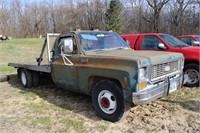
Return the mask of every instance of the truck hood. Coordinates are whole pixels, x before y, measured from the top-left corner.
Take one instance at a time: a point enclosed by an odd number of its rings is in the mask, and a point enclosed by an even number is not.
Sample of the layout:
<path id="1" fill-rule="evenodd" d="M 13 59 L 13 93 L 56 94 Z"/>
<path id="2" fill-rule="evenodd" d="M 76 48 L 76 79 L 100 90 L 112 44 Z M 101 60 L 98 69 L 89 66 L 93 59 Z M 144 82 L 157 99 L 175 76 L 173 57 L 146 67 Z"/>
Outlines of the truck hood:
<path id="1" fill-rule="evenodd" d="M 125 50 L 113 50 L 111 51 L 107 51 L 95 52 L 87 53 L 87 55 L 103 57 L 108 58 L 115 58 L 130 60 L 135 60 L 140 61 L 140 65 L 146 65 L 150 63 L 152 64 L 156 64 L 166 62 L 172 60 L 178 59 L 179 58 L 183 58 L 183 55 L 180 53 L 167 52 L 151 51 L 143 51 Z"/>
<path id="2" fill-rule="evenodd" d="M 172 51 L 177 52 L 183 53 L 183 54 L 185 58 L 185 60 L 193 60 L 200 61 L 200 47 L 196 46 L 189 46 L 191 47 L 186 47 L 178 48 L 175 50 Z"/>
<path id="3" fill-rule="evenodd" d="M 198 51 L 199 52 L 200 51 L 200 47 L 196 46 L 190 46 L 188 47 L 184 47 L 180 48 L 180 50 L 185 51 L 192 51 L 190 52 L 194 51 Z"/>

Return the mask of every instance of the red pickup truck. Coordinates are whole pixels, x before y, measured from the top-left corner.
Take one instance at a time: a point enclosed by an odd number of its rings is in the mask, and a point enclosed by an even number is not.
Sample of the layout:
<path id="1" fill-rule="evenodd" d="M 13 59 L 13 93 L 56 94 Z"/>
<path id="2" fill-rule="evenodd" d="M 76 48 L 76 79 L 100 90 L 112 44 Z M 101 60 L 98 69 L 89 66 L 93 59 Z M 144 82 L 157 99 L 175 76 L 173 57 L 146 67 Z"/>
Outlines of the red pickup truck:
<path id="1" fill-rule="evenodd" d="M 184 35 L 180 36 L 177 36 L 178 39 L 191 46 L 200 46 L 200 35 Z"/>
<path id="2" fill-rule="evenodd" d="M 186 44 L 174 37 L 170 35 L 161 33 L 147 33 L 143 34 L 125 34 L 121 35 L 122 38 L 129 43 L 130 47 L 135 50 L 152 50 L 159 51 L 174 52 L 178 52 L 183 54 L 185 58 L 184 71 L 188 76 L 188 79 L 185 85 L 191 87 L 198 87 L 200 84 L 200 72 L 199 74 L 200 65 L 199 67 L 200 61 L 200 47 L 196 47 L 190 46 Z"/>

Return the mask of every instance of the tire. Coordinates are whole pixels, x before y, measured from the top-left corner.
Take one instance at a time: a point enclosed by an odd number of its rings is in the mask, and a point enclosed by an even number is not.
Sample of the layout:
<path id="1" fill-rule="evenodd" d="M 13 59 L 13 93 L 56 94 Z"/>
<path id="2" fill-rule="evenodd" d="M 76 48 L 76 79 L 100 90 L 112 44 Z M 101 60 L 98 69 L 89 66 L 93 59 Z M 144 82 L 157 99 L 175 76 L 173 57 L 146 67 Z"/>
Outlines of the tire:
<path id="1" fill-rule="evenodd" d="M 26 69 L 21 69 L 20 74 L 20 79 L 23 87 L 27 88 L 31 88 L 33 83 L 33 80 L 31 71 L 30 71 Z"/>
<path id="2" fill-rule="evenodd" d="M 107 81 L 103 80 L 99 82 L 98 82 L 92 91 L 92 103 L 95 110 L 98 116 L 99 115 L 102 119 L 107 120 L 112 122 L 116 122 L 119 121 L 123 116 L 124 118 L 125 110 L 125 103 L 122 92 L 121 88 L 114 83 L 110 81 Z"/>
<path id="3" fill-rule="evenodd" d="M 20 79 L 21 75 L 21 70 L 23 69 L 19 68 L 18 67 L 17 72 L 18 79 Z"/>
<path id="4" fill-rule="evenodd" d="M 5 75 L 0 75 L 0 82 L 8 81 L 9 79 L 9 77 Z"/>
<path id="5" fill-rule="evenodd" d="M 32 76 L 33 84 L 32 82 L 33 87 L 37 87 L 39 84 L 39 76 L 38 72 L 32 71 Z"/>
<path id="6" fill-rule="evenodd" d="M 188 80 L 185 85 L 189 87 L 199 87 L 200 83 L 200 76 L 199 69 L 199 65 L 195 64 L 188 64 L 186 65 L 185 65 L 184 69 L 184 73 L 187 74 L 188 74 Z"/>

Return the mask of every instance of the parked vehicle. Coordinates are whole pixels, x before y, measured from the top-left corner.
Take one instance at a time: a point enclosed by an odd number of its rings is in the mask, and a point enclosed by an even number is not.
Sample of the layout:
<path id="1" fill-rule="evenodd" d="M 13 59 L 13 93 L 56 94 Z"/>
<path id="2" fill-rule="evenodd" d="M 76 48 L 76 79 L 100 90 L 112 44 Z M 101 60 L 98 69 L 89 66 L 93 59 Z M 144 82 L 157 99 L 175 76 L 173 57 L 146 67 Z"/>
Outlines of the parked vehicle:
<path id="1" fill-rule="evenodd" d="M 9 40 L 9 37 L 8 36 L 0 35 L 0 40 L 4 41 L 5 40 Z"/>
<path id="2" fill-rule="evenodd" d="M 42 73 L 47 73 L 51 75 L 53 80 L 57 86 L 70 90 L 89 95 L 92 97 L 92 105 L 99 116 L 104 119 L 115 122 L 124 117 L 129 107 L 130 103 L 137 105 L 145 104 L 167 95 L 178 88 L 182 87 L 183 79 L 183 72 L 184 58 L 182 54 L 178 53 L 154 52 L 132 51 L 129 47 L 119 35 L 113 32 L 99 31 L 76 31 L 63 34 L 58 36 L 55 42 L 52 50 L 50 49 L 48 36 L 56 34 L 48 34 L 40 55 L 36 62 L 30 63 L 9 63 L 9 66 L 17 68 L 19 77 L 23 86 L 29 88 L 33 86 L 37 86 L 39 80 L 38 76 Z M 48 58 L 48 62 L 42 61 L 44 50 L 47 45 Z M 51 57 L 50 50 L 52 53 Z"/>
<path id="3" fill-rule="evenodd" d="M 200 55 L 200 47 L 193 47 L 186 44 L 172 36 L 167 34 L 159 33 L 146 33 L 144 34 L 127 34 L 121 35 L 122 38 L 128 41 L 129 41 L 130 47 L 135 50 L 152 50 L 157 51 L 174 52 L 178 52 L 183 54 L 185 58 L 184 71 L 188 76 L 188 79 L 186 85 L 190 87 L 200 86 L 200 75 L 199 71 Z"/>
<path id="4" fill-rule="evenodd" d="M 200 46 L 200 35 L 184 35 L 180 36 L 177 36 L 178 39 L 191 46 Z"/>

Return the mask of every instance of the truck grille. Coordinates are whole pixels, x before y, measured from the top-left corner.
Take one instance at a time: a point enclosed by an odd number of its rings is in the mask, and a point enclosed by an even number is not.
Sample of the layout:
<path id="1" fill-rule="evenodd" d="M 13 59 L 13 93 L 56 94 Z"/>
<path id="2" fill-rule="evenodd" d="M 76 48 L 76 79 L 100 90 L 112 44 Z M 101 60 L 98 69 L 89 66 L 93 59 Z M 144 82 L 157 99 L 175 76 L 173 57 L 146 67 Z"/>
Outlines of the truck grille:
<path id="1" fill-rule="evenodd" d="M 172 61 L 174 62 L 169 62 L 162 64 L 157 64 L 152 66 L 152 70 L 151 79 L 154 80 L 156 78 L 161 77 L 168 74 L 178 71 L 179 67 L 179 65 L 178 61 Z"/>

